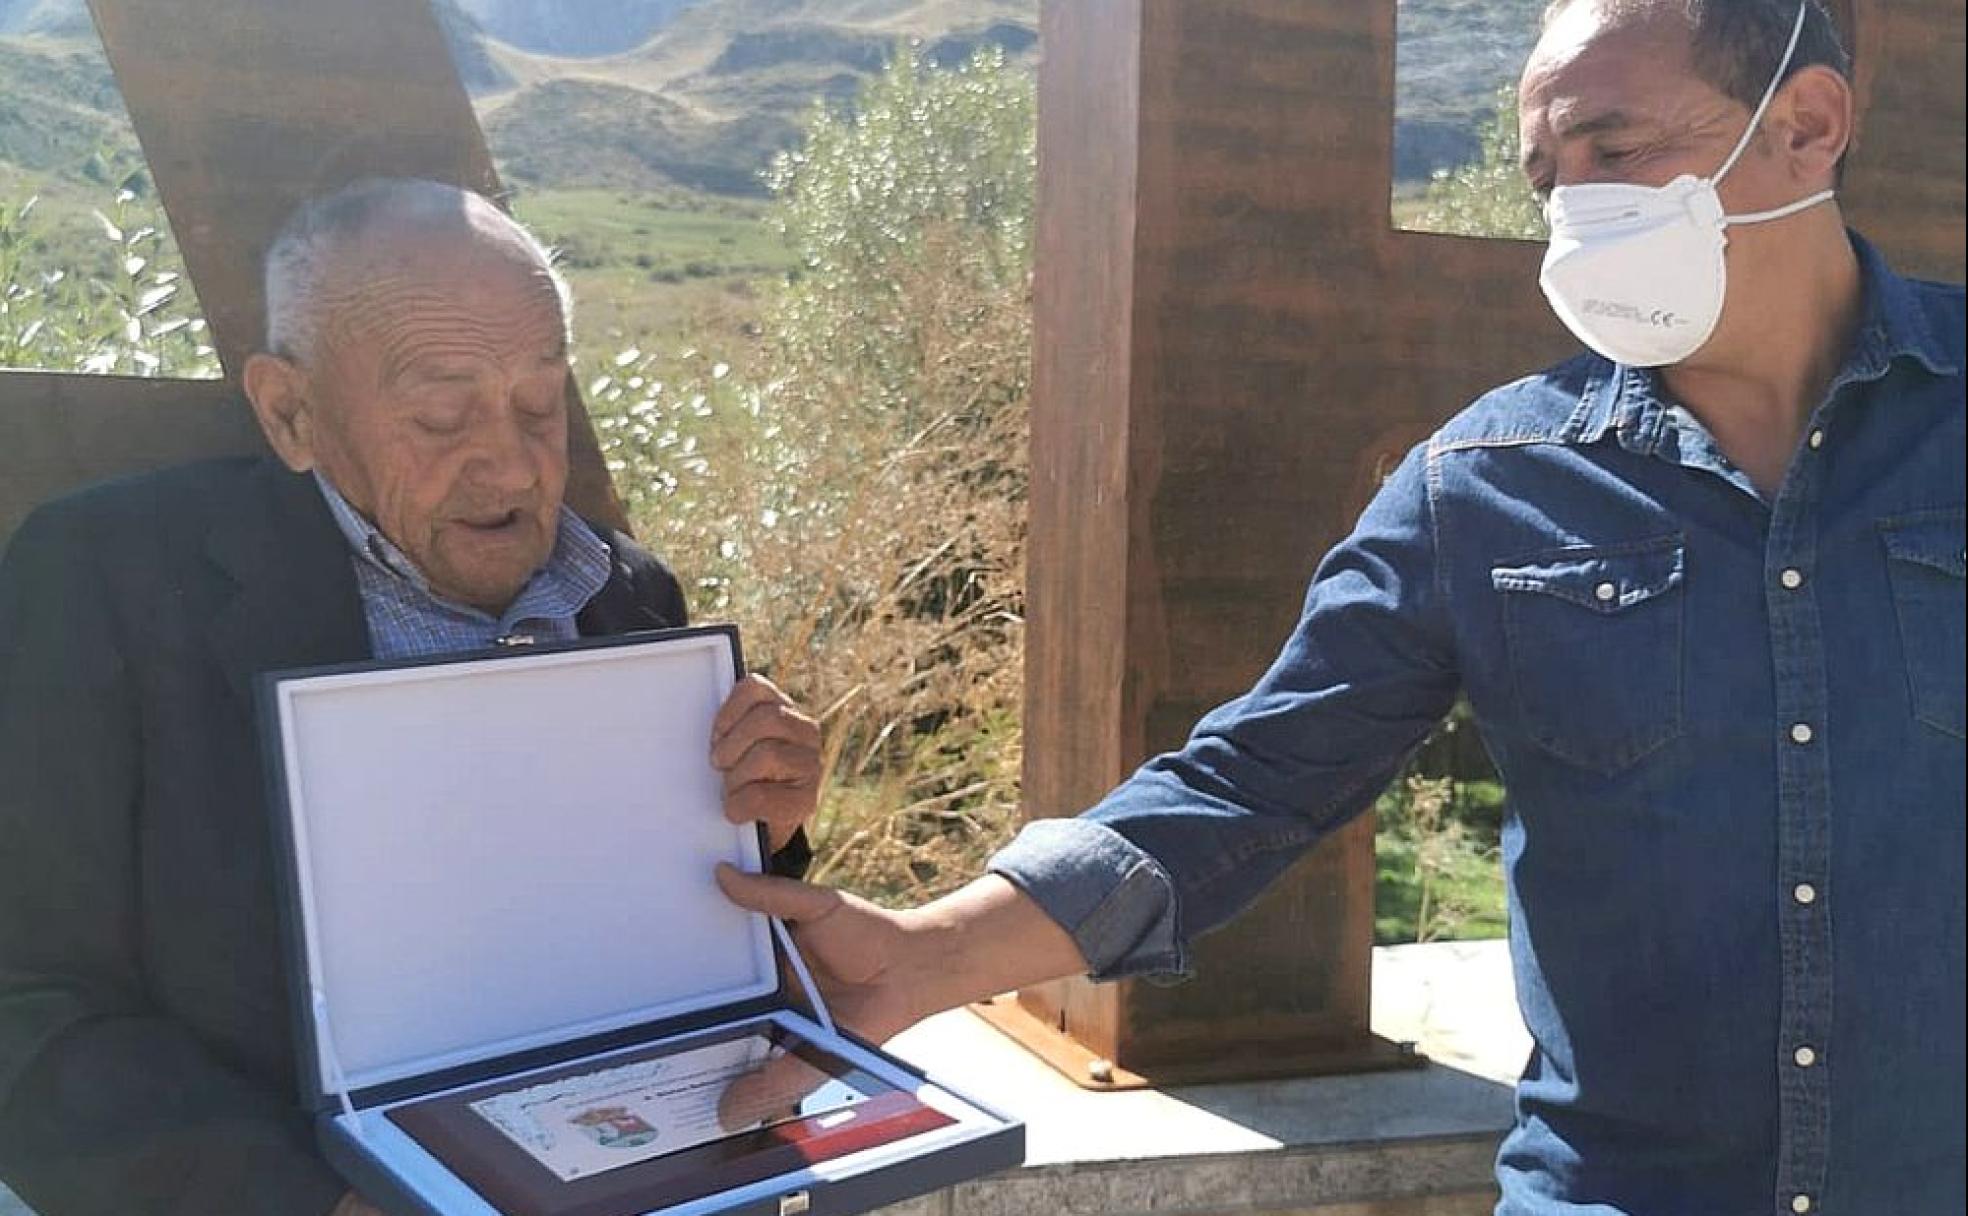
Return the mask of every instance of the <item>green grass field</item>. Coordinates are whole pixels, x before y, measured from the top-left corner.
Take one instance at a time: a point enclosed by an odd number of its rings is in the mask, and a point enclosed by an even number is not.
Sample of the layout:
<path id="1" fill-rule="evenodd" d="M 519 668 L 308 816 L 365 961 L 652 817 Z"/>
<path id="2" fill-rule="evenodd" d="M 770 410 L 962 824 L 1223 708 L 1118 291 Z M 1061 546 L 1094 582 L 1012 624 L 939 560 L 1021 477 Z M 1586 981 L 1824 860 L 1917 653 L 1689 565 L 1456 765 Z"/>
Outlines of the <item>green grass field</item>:
<path id="1" fill-rule="evenodd" d="M 1495 780 L 1456 781 L 1446 816 L 1429 826 L 1418 823 L 1411 810 L 1414 801 L 1399 782 L 1378 800 L 1379 824 L 1376 841 L 1375 941 L 1384 945 L 1429 940 L 1499 938 L 1507 932 L 1505 887 L 1500 863 L 1498 839 L 1504 811 L 1504 789 Z"/>
<path id="2" fill-rule="evenodd" d="M 610 189 L 558 189 L 522 193 L 515 202 L 515 214 L 556 250 L 576 294 L 577 332 L 589 345 L 615 346 L 742 329 L 756 319 L 755 282 L 782 276 L 792 267 L 791 254 L 764 221 L 761 205 L 670 190 L 645 193 Z"/>
<path id="3" fill-rule="evenodd" d="M 514 206 L 519 217 L 557 251 L 575 292 L 577 334 L 587 349 L 611 352 L 628 346 L 719 337 L 742 338 L 752 332 L 758 316 L 758 283 L 782 277 L 792 266 L 791 254 L 765 222 L 763 205 L 672 190 L 642 192 L 592 188 L 522 192 Z M 29 270 L 108 274 L 116 255 L 93 212 L 114 210 L 114 186 L 0 164 L 0 207 L 17 208 L 31 197 L 38 199 L 17 264 Z"/>
<path id="4" fill-rule="evenodd" d="M 1507 931 L 1505 890 L 1499 862 L 1495 857 L 1466 854 L 1453 857 L 1437 879 L 1432 895 L 1431 934 L 1428 940 L 1466 940 L 1504 937 Z M 1418 941 L 1422 888 L 1415 869 L 1416 844 L 1395 834 L 1383 831 L 1376 836 L 1376 877 L 1375 942 L 1384 945 Z"/>

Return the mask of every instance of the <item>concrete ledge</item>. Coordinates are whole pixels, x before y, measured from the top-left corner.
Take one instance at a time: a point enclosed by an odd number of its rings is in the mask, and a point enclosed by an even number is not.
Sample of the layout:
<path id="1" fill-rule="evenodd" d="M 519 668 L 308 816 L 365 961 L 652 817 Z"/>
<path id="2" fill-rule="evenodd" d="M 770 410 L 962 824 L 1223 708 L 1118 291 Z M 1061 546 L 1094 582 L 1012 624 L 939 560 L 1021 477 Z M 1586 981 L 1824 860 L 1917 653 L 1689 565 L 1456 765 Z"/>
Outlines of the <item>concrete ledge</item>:
<path id="1" fill-rule="evenodd" d="M 1106 1093 L 1081 1090 L 968 1012 L 944 1014 L 896 1038 L 890 1049 L 939 1078 L 1025 1119 L 1029 1136 L 1026 1166 L 888 1210 L 883 1216 L 1395 1216 L 1478 1216 L 1492 1211 L 1494 1151 L 1512 1116 L 1510 1085 L 1528 1046 L 1510 991 L 1507 953 L 1500 941 L 1399 947 L 1376 952 L 1375 1029 L 1388 1037 L 1414 1040 L 1431 1058 L 1455 1060 L 1411 1072 Z"/>

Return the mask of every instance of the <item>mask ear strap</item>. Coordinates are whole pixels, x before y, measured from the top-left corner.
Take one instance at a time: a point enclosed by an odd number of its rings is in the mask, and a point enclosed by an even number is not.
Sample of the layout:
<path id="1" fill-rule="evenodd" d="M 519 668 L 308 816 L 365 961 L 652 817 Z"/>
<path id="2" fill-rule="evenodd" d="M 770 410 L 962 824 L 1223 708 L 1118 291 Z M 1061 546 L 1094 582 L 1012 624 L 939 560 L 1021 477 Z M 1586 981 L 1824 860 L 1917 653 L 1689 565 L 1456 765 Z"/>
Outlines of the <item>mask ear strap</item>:
<path id="1" fill-rule="evenodd" d="M 1811 0 L 1800 0 L 1797 16 L 1783 56 L 1758 105 L 1751 116 L 1749 123 L 1734 149 L 1710 181 L 1718 182 L 1730 171 L 1747 148 L 1751 139 L 1782 81 L 1801 38 Z"/>
<path id="2" fill-rule="evenodd" d="M 1724 216 L 1723 223 L 1728 226 L 1757 223 L 1784 218 L 1810 208 L 1835 197 L 1836 191 L 1828 189 L 1780 207 L 1764 211 Z"/>

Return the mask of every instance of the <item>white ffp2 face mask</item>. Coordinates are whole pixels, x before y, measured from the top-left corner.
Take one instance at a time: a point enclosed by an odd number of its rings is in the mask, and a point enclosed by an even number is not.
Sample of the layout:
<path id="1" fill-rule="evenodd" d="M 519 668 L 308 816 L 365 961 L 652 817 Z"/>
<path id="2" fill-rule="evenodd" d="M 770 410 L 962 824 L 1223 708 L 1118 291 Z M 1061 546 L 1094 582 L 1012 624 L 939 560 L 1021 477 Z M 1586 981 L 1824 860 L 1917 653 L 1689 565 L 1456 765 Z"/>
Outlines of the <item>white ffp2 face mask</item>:
<path id="1" fill-rule="evenodd" d="M 1746 149 L 1794 54 L 1807 14 L 1803 2 L 1781 62 L 1738 144 L 1711 179 L 1684 175 L 1660 187 L 1608 182 L 1559 186 L 1553 190 L 1546 210 L 1551 234 L 1539 281 L 1555 313 L 1584 344 L 1614 362 L 1636 367 L 1666 366 L 1688 358 L 1708 340 L 1719 320 L 1726 292 L 1726 227 L 1783 218 L 1835 197 L 1829 189 L 1771 211 L 1726 215 L 1715 187 Z"/>

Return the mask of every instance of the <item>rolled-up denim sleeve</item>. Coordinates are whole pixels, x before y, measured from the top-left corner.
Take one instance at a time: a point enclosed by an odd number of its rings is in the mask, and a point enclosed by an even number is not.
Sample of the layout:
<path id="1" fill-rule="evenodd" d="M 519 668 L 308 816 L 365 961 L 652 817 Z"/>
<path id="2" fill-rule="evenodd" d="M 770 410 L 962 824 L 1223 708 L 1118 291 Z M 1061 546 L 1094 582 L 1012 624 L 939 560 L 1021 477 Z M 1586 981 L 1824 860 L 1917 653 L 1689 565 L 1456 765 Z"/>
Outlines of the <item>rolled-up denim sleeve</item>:
<path id="1" fill-rule="evenodd" d="M 1299 621 L 1272 666 L 1249 692 L 1204 716 L 1182 749 L 1153 758 L 1091 810 L 1075 819 L 1035 821 L 989 863 L 1074 936 L 1095 978 L 1186 973 L 1189 942 L 1233 918 L 1315 843 L 1366 807 L 1450 708 L 1460 683 L 1451 619 L 1437 563 L 1438 527 L 1427 474 L 1428 449 L 1417 447 L 1387 480 L 1350 536 L 1324 557 L 1310 585 Z"/>
<path id="2" fill-rule="evenodd" d="M 1187 970 L 1176 930 L 1174 888 L 1160 864 L 1107 825 L 1085 818 L 1035 820 L 989 861 L 988 870 L 1012 881 L 1073 937 L 1094 979 L 1106 979 L 1130 973 L 1181 974 Z"/>

